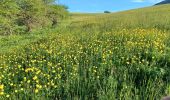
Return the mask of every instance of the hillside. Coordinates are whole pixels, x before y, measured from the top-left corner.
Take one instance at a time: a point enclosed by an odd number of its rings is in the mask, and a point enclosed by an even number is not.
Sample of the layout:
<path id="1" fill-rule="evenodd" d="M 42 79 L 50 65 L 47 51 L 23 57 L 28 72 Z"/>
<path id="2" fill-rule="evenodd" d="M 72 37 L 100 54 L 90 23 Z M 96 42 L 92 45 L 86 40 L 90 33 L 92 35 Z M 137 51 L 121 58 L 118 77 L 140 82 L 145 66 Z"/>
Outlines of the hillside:
<path id="1" fill-rule="evenodd" d="M 106 23 L 109 26 L 114 26 L 113 28 L 123 27 L 126 28 L 138 28 L 136 27 L 145 28 L 156 28 L 166 30 L 170 30 L 169 25 L 170 18 L 169 20 L 170 13 L 169 8 L 170 10 L 170 5 L 161 5 L 157 6 L 149 7 L 137 9 L 126 11 L 119 12 L 115 13 L 107 14 L 72 14 L 75 15 L 71 18 L 76 19 L 72 21 L 75 22 L 80 23 L 84 21 L 84 22 L 89 23 L 97 23 L 98 25 L 105 23 L 103 26 L 103 28 Z M 111 27 L 107 27 L 105 28 L 109 28 Z"/>
<path id="2" fill-rule="evenodd" d="M 156 5 L 169 4 L 170 2 L 170 0 L 165 0 L 160 2 L 156 4 L 154 5 Z"/>
<path id="3" fill-rule="evenodd" d="M 74 13 L 70 14 L 70 18 L 61 22 L 59 26 L 53 29 L 44 29 L 40 31 L 36 31 L 29 34 L 5 36 L 0 36 L 0 99 L 27 100 L 27 99 L 36 100 L 113 100 L 160 100 L 162 97 L 170 94 L 170 49 L 170 5 L 161 5 L 157 6 L 144 8 L 125 11 L 107 14 L 92 14 Z"/>
<path id="4" fill-rule="evenodd" d="M 96 26 L 100 27 L 99 26 L 107 28 L 107 29 L 112 28 L 116 28 L 120 27 L 127 28 L 135 28 L 139 27 L 144 28 L 157 28 L 163 30 L 170 30 L 170 20 L 169 18 L 170 14 L 170 10 L 169 12 L 170 6 L 168 5 L 160 5 L 158 6 L 150 7 L 132 10 L 114 13 L 108 14 L 71 14 L 71 18 L 70 21 L 64 21 L 64 27 L 66 27 L 65 24 L 67 25 L 67 29 L 69 25 L 69 27 L 77 28 L 76 27 L 86 24 L 99 24 Z M 40 32 L 34 32 L 33 34 L 27 35 L 19 35 L 4 37 L 5 36 L 0 36 L 0 41 L 1 39 L 0 46 L 0 53 L 1 51 L 3 52 L 10 51 L 10 48 L 17 47 L 23 47 L 19 45 L 25 44 L 23 45 L 29 44 L 30 41 L 36 41 L 38 37 L 46 37 L 46 35 L 44 34 L 39 34 L 42 33 L 47 33 L 48 31 L 43 30 Z M 58 31 L 62 30 L 62 25 L 60 25 L 61 27 L 56 30 Z M 52 33 L 57 33 L 55 28 Z M 107 27 L 106 23 L 109 26 L 115 26 L 113 27 Z M 74 30 L 69 30 L 72 31 Z"/>

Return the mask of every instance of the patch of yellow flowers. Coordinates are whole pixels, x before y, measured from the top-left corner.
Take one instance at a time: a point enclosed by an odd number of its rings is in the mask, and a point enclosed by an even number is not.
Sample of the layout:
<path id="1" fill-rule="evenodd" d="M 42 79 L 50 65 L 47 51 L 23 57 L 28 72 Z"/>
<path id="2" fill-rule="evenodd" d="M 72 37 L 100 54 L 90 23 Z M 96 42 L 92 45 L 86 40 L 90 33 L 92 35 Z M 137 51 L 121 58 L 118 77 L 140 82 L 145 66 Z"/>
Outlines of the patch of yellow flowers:
<path id="1" fill-rule="evenodd" d="M 4 85 L 0 85 L 0 95 L 4 95 Z"/>
<path id="2" fill-rule="evenodd" d="M 124 63 L 128 65 L 135 63 L 140 64 L 150 64 L 146 59 L 141 59 L 140 53 L 141 55 L 144 51 L 146 55 L 151 49 L 156 52 L 163 54 L 166 47 L 164 43 L 166 40 L 166 34 L 156 29 L 152 29 L 148 30 L 144 29 L 134 29 L 132 30 L 124 29 L 118 32 L 110 32 L 102 33 L 102 36 L 97 38 L 92 36 L 91 40 L 87 40 L 81 41 L 81 38 L 77 38 L 73 36 L 71 37 L 59 37 L 54 39 L 50 39 L 48 42 L 44 42 L 30 45 L 25 49 L 21 52 L 8 55 L 0 55 L 0 62 L 2 62 L 0 68 L 0 80 L 4 80 L 2 84 L 6 84 L 5 86 L 0 84 L 0 95 L 8 94 L 5 96 L 10 98 L 10 94 L 25 93 L 32 93 L 33 90 L 36 94 L 44 92 L 47 96 L 50 90 L 54 90 L 60 87 L 64 87 L 64 84 L 62 82 L 66 83 L 70 80 L 75 80 L 79 74 L 79 68 L 82 67 L 89 68 L 89 72 L 92 73 L 93 78 L 100 78 L 100 73 L 98 72 L 99 66 L 98 62 L 101 62 L 101 66 L 112 66 L 112 58 L 117 57 L 119 62 Z M 7 93 L 4 92 L 4 88 L 8 88 Z"/>

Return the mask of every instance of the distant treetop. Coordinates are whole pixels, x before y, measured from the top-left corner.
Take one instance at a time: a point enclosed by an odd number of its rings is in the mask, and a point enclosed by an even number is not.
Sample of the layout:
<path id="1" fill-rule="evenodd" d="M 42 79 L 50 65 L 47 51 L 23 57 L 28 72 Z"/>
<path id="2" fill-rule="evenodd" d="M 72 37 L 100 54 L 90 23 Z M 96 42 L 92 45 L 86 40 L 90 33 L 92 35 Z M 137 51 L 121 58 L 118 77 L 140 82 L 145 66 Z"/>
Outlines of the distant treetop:
<path id="1" fill-rule="evenodd" d="M 104 13 L 112 13 L 109 11 L 104 11 Z"/>

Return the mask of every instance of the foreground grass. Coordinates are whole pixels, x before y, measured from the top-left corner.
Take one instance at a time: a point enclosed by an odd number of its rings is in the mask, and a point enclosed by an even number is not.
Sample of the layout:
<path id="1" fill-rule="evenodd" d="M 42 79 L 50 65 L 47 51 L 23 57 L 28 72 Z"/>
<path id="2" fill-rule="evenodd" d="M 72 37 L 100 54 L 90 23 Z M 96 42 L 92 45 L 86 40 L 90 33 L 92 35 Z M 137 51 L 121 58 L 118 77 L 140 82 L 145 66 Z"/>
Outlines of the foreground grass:
<path id="1" fill-rule="evenodd" d="M 41 34 L 33 35 L 34 39 L 29 35 L 25 38 L 31 37 L 27 42 L 19 41 L 25 37 L 23 36 L 17 36 L 17 38 L 10 39 L 10 38 L 0 44 L 5 48 L 13 46 L 15 44 L 12 44 L 6 47 L 6 44 L 12 43 L 13 40 L 18 41 L 15 45 L 19 48 L 12 48 L 10 53 L 0 53 L 0 60 L 1 64 L 0 69 L 0 91 L 1 99 L 5 99 L 9 98 L 14 99 L 24 99 L 28 100 L 33 99 L 47 100 L 56 99 L 80 99 L 84 100 L 88 99 L 115 100 L 158 100 L 163 96 L 170 94 L 170 82 L 169 84 L 170 77 L 169 70 L 170 62 L 169 33 L 167 21 L 169 15 L 164 16 L 160 11 L 164 10 L 166 14 L 169 10 L 168 5 L 148 8 L 113 14 L 98 14 L 94 15 L 88 14 L 85 15 L 77 14 L 72 15 L 71 23 L 64 26 L 56 31 L 50 31 L 57 33 L 47 34 Z M 154 22 L 151 18 L 155 18 Z M 164 20 L 159 19 L 164 17 Z"/>

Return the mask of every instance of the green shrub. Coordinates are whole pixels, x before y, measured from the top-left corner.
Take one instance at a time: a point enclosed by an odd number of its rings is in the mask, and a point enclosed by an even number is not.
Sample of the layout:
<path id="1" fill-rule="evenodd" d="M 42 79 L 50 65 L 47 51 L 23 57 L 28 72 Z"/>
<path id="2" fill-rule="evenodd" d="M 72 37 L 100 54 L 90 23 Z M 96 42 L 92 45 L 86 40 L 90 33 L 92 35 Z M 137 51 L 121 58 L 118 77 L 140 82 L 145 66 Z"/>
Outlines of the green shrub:
<path id="1" fill-rule="evenodd" d="M 28 32 L 32 32 L 30 31 L 46 28 L 50 28 L 51 26 L 55 26 L 60 21 L 68 16 L 68 13 L 65 6 L 57 5 L 55 5 L 53 0 L 19 0 L 15 1 L 11 0 L 2 0 L 0 3 L 0 30 L 1 28 L 0 35 L 18 34 Z"/>

